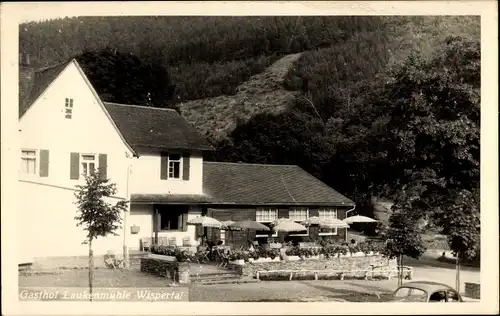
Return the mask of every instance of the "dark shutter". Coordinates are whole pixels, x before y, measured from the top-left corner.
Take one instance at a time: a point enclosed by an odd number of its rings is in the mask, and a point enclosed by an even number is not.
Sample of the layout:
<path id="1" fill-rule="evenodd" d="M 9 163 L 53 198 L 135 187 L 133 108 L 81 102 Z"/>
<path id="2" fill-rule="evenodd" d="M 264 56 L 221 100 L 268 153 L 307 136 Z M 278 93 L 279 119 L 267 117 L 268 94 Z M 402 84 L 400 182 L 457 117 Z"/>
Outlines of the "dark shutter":
<path id="1" fill-rule="evenodd" d="M 79 164 L 80 154 L 78 153 L 71 153 L 70 156 L 70 179 L 74 180 L 78 180 L 79 178 Z"/>
<path id="2" fill-rule="evenodd" d="M 99 154 L 99 175 L 101 179 L 106 180 L 107 178 L 107 154 Z"/>
<path id="3" fill-rule="evenodd" d="M 49 150 L 41 149 L 40 152 L 40 173 L 40 177 L 48 177 L 49 173 Z"/>
<path id="4" fill-rule="evenodd" d="M 161 231 L 161 215 L 159 211 L 157 210 L 156 209 L 155 220 L 155 232 L 157 232 Z"/>
<path id="5" fill-rule="evenodd" d="M 165 180 L 168 179 L 168 153 L 161 153 L 161 163 L 160 178 L 161 180 Z"/>
<path id="6" fill-rule="evenodd" d="M 189 180 L 190 176 L 190 154 L 188 153 L 183 153 L 183 180 Z"/>
<path id="7" fill-rule="evenodd" d="M 187 227 L 188 213 L 183 213 L 182 216 L 182 229 L 185 233 L 187 231 Z"/>

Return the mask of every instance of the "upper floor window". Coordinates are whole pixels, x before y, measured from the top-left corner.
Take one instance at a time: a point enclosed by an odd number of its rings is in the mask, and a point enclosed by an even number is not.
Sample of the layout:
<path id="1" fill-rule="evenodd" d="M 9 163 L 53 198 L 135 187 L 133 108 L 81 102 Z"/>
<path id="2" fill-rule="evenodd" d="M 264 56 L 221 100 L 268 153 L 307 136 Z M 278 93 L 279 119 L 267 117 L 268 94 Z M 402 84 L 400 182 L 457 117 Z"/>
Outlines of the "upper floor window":
<path id="1" fill-rule="evenodd" d="M 67 119 L 71 119 L 72 117 L 73 103 L 73 99 L 71 98 L 66 98 L 65 101 L 65 118 Z"/>
<path id="2" fill-rule="evenodd" d="M 186 152 L 181 153 L 177 152 L 170 153 L 162 152 L 160 156 L 160 179 L 165 180 L 169 179 L 184 180 L 188 181 L 190 178 L 190 153 Z"/>
<path id="3" fill-rule="evenodd" d="M 23 174 L 36 174 L 36 150 L 22 150 L 21 153 L 21 164 L 20 169 Z"/>
<path id="4" fill-rule="evenodd" d="M 88 176 L 94 173 L 97 168 L 96 167 L 97 165 L 96 156 L 91 154 L 82 154 L 82 163 L 81 161 L 83 175 Z"/>
<path id="5" fill-rule="evenodd" d="M 181 177 L 181 155 L 179 154 L 169 154 L 168 159 L 168 174 L 169 178 L 180 179 Z"/>

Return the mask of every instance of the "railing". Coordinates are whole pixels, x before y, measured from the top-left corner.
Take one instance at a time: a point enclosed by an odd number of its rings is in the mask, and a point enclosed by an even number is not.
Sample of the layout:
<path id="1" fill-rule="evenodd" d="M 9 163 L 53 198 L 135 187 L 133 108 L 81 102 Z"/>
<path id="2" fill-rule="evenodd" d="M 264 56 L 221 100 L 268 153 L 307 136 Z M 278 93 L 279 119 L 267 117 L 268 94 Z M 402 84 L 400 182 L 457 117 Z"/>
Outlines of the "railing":
<path id="1" fill-rule="evenodd" d="M 337 274 L 340 280 L 343 280 L 345 276 L 363 275 L 364 279 L 367 280 L 372 279 L 374 275 L 379 275 L 387 277 L 390 280 L 393 276 L 398 277 L 399 268 L 394 269 L 381 270 L 377 271 L 373 269 L 366 269 L 344 270 L 277 270 L 261 270 L 256 272 L 256 277 L 259 281 L 262 275 L 269 274 L 279 273 L 280 274 L 289 274 L 289 280 L 292 280 L 294 275 L 306 273 L 313 274 L 315 280 L 318 280 L 318 275 L 327 274 Z M 411 280 L 413 272 L 411 267 L 403 266 L 403 278 Z"/>

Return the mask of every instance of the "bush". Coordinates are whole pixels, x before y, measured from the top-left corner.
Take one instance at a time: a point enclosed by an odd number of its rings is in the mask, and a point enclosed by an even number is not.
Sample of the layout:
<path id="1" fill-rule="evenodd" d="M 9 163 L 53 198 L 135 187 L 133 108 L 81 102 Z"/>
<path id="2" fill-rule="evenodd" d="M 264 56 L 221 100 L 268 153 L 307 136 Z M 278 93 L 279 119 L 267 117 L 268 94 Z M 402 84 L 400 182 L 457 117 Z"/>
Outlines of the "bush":
<path id="1" fill-rule="evenodd" d="M 176 258 L 178 262 L 189 262 L 196 261 L 198 254 L 193 253 L 188 250 L 182 249 L 175 246 L 153 245 L 151 247 L 151 252 L 154 254 L 169 256 L 175 257 Z"/>

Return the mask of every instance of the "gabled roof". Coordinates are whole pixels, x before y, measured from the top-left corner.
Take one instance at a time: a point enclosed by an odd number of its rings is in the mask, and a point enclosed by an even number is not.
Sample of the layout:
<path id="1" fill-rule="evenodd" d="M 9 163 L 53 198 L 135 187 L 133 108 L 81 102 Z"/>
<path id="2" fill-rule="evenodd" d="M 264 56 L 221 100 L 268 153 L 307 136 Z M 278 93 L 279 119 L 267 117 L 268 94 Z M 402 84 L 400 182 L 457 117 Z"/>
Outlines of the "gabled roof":
<path id="1" fill-rule="evenodd" d="M 28 109 L 40 96 L 56 78 L 66 67 L 72 60 L 62 63 L 34 71 L 34 77 L 30 78 L 27 76 L 22 76 L 20 72 L 19 78 L 20 82 L 20 86 L 23 91 L 20 91 L 19 110 L 19 118 L 23 116 Z M 28 69 L 22 69 L 25 70 L 30 70 Z"/>
<path id="2" fill-rule="evenodd" d="M 156 150 L 173 150 L 177 149 L 198 150 L 213 150 L 213 148 L 182 116 L 173 109 L 146 107 L 147 106 L 128 105 L 104 102 L 105 107 L 128 144 L 136 151 L 140 149 L 148 148 Z"/>
<path id="3" fill-rule="evenodd" d="M 203 181 L 204 193 L 212 196 L 212 204 L 267 205 L 297 205 L 340 206 L 354 206 L 354 202 L 342 195 L 296 165 L 280 165 L 210 162 L 203 162 Z"/>
<path id="4" fill-rule="evenodd" d="M 120 136 L 136 155 L 138 149 L 143 148 L 158 150 L 173 150 L 177 149 L 198 150 L 213 150 L 212 146 L 180 115 L 175 110 L 132 105 L 128 105 L 104 102 L 98 96 L 76 59 L 56 65 L 35 71 L 33 76 L 20 74 L 20 80 L 26 80 L 20 83 L 19 118 L 21 118 L 32 105 L 66 67 L 69 63 L 74 62 L 105 112 L 117 129 Z"/>

